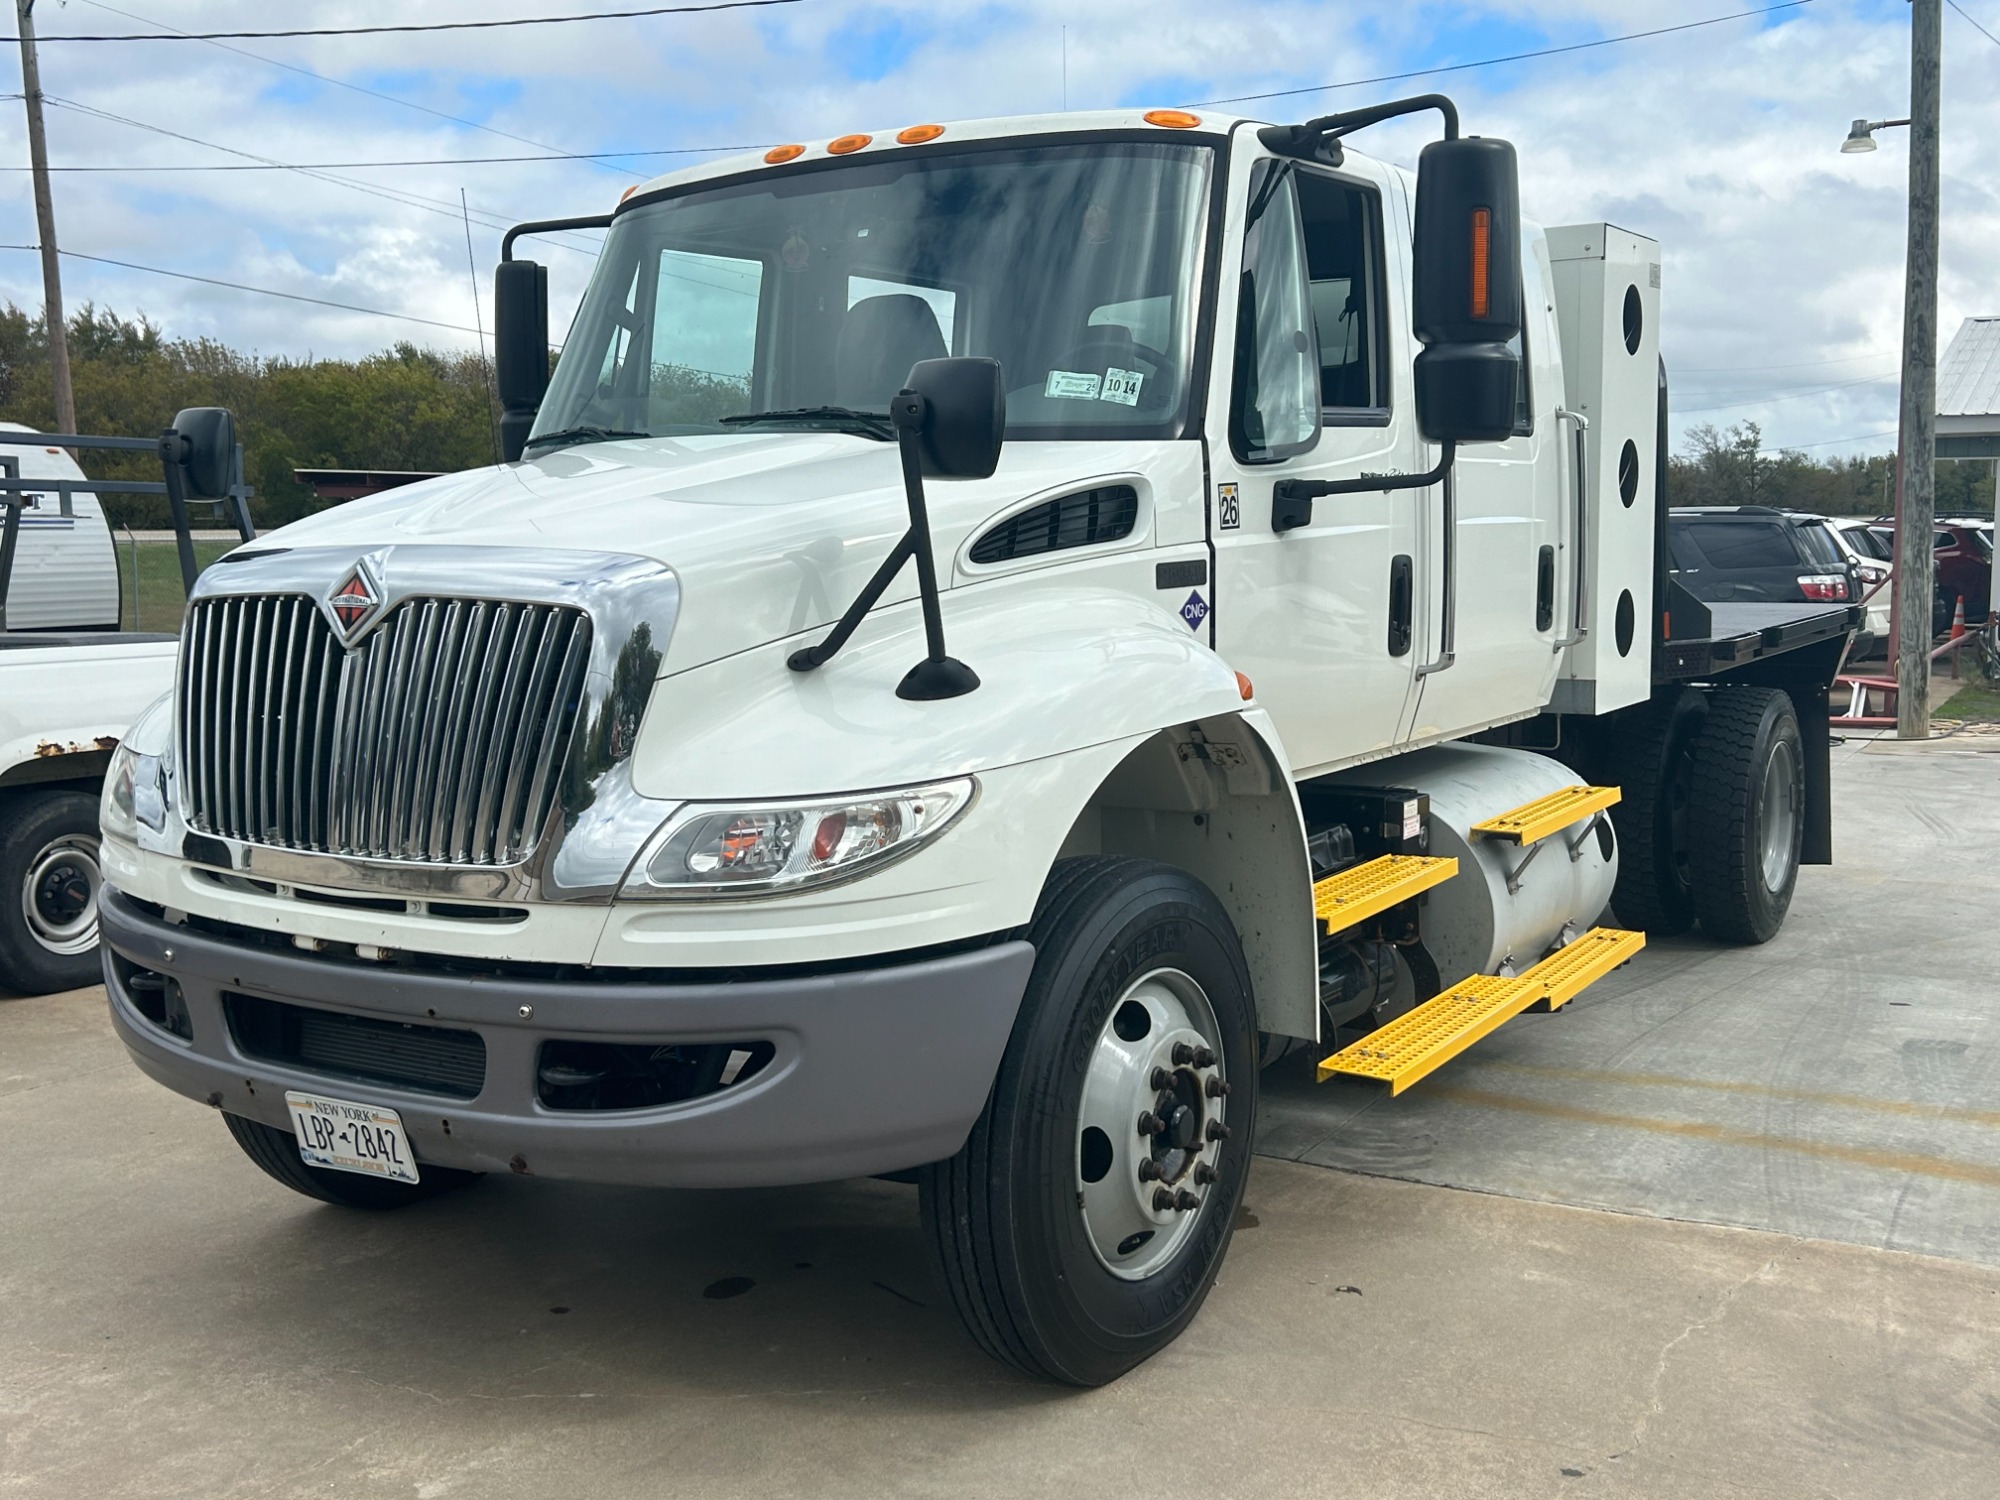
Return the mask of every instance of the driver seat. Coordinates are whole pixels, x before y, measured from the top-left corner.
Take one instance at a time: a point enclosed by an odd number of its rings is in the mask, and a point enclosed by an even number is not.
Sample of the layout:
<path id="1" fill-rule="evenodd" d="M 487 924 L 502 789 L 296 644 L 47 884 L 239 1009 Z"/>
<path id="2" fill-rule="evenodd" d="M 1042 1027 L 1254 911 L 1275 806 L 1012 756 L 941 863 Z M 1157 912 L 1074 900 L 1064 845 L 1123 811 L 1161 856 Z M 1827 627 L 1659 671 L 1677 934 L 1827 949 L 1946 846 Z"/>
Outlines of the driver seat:
<path id="1" fill-rule="evenodd" d="M 872 296 L 858 301 L 845 314 L 835 348 L 835 386 L 837 403 L 857 409 L 886 412 L 894 395 L 905 386 L 911 367 L 922 360 L 948 358 L 949 352 L 932 306 L 920 296 L 904 293 Z"/>

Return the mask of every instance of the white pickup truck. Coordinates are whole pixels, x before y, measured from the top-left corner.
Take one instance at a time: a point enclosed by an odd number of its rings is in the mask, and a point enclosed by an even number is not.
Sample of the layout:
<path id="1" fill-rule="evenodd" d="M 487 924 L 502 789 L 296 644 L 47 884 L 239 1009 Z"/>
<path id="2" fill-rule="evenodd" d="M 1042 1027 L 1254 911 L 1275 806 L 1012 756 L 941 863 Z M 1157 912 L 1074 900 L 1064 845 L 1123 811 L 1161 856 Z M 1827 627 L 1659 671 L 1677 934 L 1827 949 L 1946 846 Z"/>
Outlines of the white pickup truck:
<path id="1" fill-rule="evenodd" d="M 1104 1383 L 1169 1342 L 1197 1311 L 1223 1257 L 1249 1169 L 1260 1065 L 1312 1045 L 1322 1068 L 1401 1089 L 1524 1008 L 1560 1005 L 1664 929 L 1759 942 L 1782 922 L 1801 858 L 1827 860 L 1825 695 L 1852 612 L 1706 609 L 1662 582 L 1658 247 L 1604 224 L 1545 230 L 1519 217 L 1513 147 L 1460 135 L 1450 101 L 1431 96 L 1286 127 L 1168 109 L 924 125 L 783 147 L 654 180 L 602 216 L 521 226 L 506 237 L 496 307 L 508 463 L 403 488 L 278 530 L 204 574 L 185 623 L 178 685 L 121 745 L 103 807 L 106 973 L 116 1025 L 141 1069 L 216 1110 L 255 1163 L 298 1192 L 353 1207 L 392 1208 L 494 1171 L 617 1183 L 723 1186 L 914 1174 L 939 1268 L 971 1333 L 993 1355 L 1062 1382 Z M 609 233 L 551 379 L 544 272 L 511 254 L 518 236 L 588 223 Z M 1352 131 L 1418 109 L 1445 117 L 1415 176 L 1350 149 Z"/>

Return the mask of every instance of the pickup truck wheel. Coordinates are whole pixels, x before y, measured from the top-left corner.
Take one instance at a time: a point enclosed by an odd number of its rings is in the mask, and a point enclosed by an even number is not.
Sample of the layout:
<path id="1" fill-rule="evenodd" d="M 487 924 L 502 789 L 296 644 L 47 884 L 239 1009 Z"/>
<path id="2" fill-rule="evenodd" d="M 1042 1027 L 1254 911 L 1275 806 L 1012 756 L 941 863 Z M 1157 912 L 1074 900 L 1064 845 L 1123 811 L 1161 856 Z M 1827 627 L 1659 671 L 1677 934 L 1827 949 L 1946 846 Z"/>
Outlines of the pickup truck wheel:
<path id="1" fill-rule="evenodd" d="M 1683 933 L 1695 924 L 1688 817 L 1694 788 L 1693 743 L 1707 712 L 1703 694 L 1683 687 L 1619 719 L 1612 771 L 1623 797 L 1610 811 L 1620 857 L 1612 904 L 1620 923 L 1659 936 Z"/>
<path id="2" fill-rule="evenodd" d="M 1183 870 L 1141 859 L 1096 857 L 1062 862 L 1051 875 L 1027 935 L 1037 954 L 1022 1006 L 987 1104 L 958 1155 L 925 1169 L 920 1180 L 924 1224 L 956 1308 L 975 1340 L 991 1355 L 1035 1375 L 1081 1386 L 1106 1384 L 1171 1342 L 1195 1315 L 1221 1264 L 1245 1186 L 1254 1119 L 1259 1045 L 1248 974 L 1234 927 L 1211 891 Z"/>
<path id="3" fill-rule="evenodd" d="M 270 1177 L 304 1196 L 345 1207 L 372 1210 L 387 1210 L 406 1207 L 476 1182 L 481 1173 L 426 1165 L 419 1168 L 421 1181 L 413 1185 L 307 1165 L 300 1156 L 295 1135 L 237 1115 L 223 1114 L 228 1131 L 247 1156 Z"/>
<path id="4" fill-rule="evenodd" d="M 1708 716 L 1694 742 L 1695 789 L 1689 816 L 1694 903 L 1703 931 L 1719 941 L 1751 944 L 1767 942 L 1781 928 L 1796 884 L 1805 822 L 1803 758 L 1799 726 L 1792 700 L 1781 690 L 1737 685 L 1710 691 Z"/>
<path id="5" fill-rule="evenodd" d="M 0 988 L 41 995 L 100 983 L 97 908 L 100 881 L 97 798 L 80 791 L 17 792 L 0 799 Z"/>

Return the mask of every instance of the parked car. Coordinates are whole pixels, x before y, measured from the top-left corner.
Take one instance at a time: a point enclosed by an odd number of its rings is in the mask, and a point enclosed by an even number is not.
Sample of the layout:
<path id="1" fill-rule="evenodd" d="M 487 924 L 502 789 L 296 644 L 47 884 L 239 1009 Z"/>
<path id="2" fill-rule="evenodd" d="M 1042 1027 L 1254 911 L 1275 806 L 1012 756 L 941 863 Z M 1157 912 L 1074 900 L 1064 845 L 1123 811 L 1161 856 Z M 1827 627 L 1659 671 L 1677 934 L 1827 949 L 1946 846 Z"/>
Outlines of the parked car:
<path id="1" fill-rule="evenodd" d="M 1868 537 L 1865 523 L 1840 521 L 1810 513 L 1797 512 L 1792 515 L 1808 532 L 1821 533 L 1834 549 L 1850 563 L 1858 592 L 1855 597 L 1864 604 L 1864 621 L 1851 654 L 1857 657 L 1869 655 L 1879 649 L 1886 650 L 1893 611 L 1893 597 L 1890 585 L 1894 565 L 1874 554 L 1872 536 L 1866 551 L 1853 537 L 1854 530 Z"/>
<path id="2" fill-rule="evenodd" d="M 1967 625 L 1984 623 L 1992 596 L 1993 522 L 1985 518 L 1939 518 L 1935 523 L 1934 548 L 1937 570 L 1936 593 L 1939 603 L 1933 614 L 1944 621 L 1939 630 L 1949 626 L 1957 606 L 1962 602 Z M 1893 517 L 1880 517 L 1868 527 L 1894 551 L 1895 522 Z"/>
<path id="3" fill-rule="evenodd" d="M 1846 602 L 1859 598 L 1860 590 L 1855 568 L 1817 517 L 1806 518 L 1764 506 L 1674 508 L 1668 512 L 1668 537 L 1673 571 L 1683 586 L 1704 602 L 1754 603 Z"/>

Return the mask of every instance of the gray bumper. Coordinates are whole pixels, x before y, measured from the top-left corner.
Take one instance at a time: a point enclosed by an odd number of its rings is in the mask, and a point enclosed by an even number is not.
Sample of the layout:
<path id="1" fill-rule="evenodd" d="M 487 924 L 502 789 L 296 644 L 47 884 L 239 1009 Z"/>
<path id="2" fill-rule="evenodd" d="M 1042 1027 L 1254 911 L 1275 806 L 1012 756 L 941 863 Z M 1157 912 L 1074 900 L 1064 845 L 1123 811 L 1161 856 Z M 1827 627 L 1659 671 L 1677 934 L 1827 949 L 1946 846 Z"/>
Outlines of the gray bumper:
<path id="1" fill-rule="evenodd" d="M 169 1089 L 289 1131 L 284 1091 L 295 1088 L 397 1109 L 420 1163 L 612 1183 L 726 1187 L 823 1181 L 903 1169 L 953 1155 L 985 1102 L 1024 990 L 1035 952 L 1019 940 L 944 958 L 809 977 L 663 985 L 458 976 L 387 969 L 238 945 L 158 920 L 107 888 L 100 909 L 113 1024 L 140 1067 Z M 223 1011 L 224 990 L 382 1020 L 475 1030 L 486 1044 L 485 1078 L 475 1098 L 461 1099 L 297 1069 L 239 1051 Z M 766 1038 L 777 1050 L 768 1067 L 740 1084 L 683 1103 L 617 1112 L 553 1112 L 536 1097 L 537 1049 L 548 1038 L 665 1044 Z M 194 1035 L 188 1042 L 146 1019 L 123 988 L 110 956 L 178 979 Z"/>

